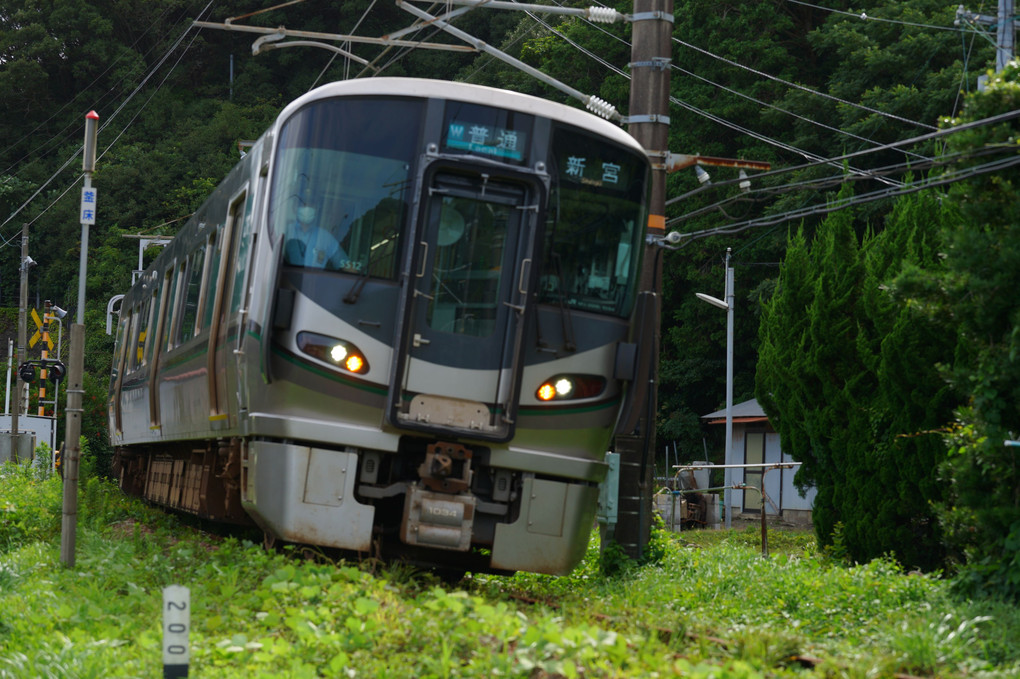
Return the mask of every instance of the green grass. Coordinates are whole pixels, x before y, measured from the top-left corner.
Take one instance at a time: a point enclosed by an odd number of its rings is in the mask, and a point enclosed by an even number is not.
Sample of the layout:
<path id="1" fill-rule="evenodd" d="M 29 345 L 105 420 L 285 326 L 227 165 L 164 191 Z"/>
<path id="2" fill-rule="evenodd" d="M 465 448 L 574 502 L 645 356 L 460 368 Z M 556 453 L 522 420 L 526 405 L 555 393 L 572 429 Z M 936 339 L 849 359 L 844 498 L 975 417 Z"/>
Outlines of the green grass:
<path id="1" fill-rule="evenodd" d="M 948 677 L 1014 677 L 1020 675 L 1020 613 L 1002 603 L 954 599 L 948 582 L 932 576 L 906 574 L 886 560 L 848 567 L 817 553 L 810 533 L 770 531 L 771 558 L 760 557 L 757 529 L 657 535 L 653 550 L 661 558 L 646 565 L 625 564 L 606 576 L 595 536 L 584 563 L 568 577 L 471 575 L 455 586 L 399 565 L 380 567 L 310 562 L 271 553 L 243 540 L 213 537 L 125 498 L 111 485 L 92 479 L 82 483 L 76 567 L 66 570 L 59 561 L 60 482 L 7 464 L 0 471 L 0 677 L 152 677 L 161 675 L 161 589 L 173 583 L 192 589 L 191 675 L 202 677 L 761 677 L 885 677 L 897 674 Z"/>

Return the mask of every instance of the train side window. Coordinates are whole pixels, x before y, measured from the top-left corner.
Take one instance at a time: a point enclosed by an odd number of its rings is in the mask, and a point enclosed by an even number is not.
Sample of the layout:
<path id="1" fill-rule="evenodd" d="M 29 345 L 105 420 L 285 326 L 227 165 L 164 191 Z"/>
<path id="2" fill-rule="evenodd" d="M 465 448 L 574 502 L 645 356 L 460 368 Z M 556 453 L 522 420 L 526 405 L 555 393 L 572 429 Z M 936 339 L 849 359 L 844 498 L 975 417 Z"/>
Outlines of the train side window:
<path id="1" fill-rule="evenodd" d="M 223 225 L 218 225 L 214 232 L 209 236 L 208 247 L 209 254 L 207 272 L 203 282 L 203 286 L 205 290 L 203 315 L 201 324 L 202 328 L 210 327 L 214 311 L 217 283 L 222 254 L 222 243 Z"/>
<path id="2" fill-rule="evenodd" d="M 128 353 L 124 361 L 124 372 L 131 372 L 137 368 L 142 362 L 142 345 L 145 341 L 145 335 L 141 333 L 143 319 L 142 315 L 146 310 L 142 304 L 131 310 L 131 324 L 127 329 L 127 333 L 124 337 L 124 351 Z"/>
<path id="3" fill-rule="evenodd" d="M 149 313 L 146 325 L 147 332 L 145 333 L 143 354 L 142 359 L 142 365 L 147 365 L 151 360 L 153 355 L 156 331 L 160 310 L 160 288 L 155 287 L 152 292 L 149 303 Z"/>
<path id="4" fill-rule="evenodd" d="M 201 285 L 204 268 L 204 260 L 205 252 L 203 247 L 191 254 L 188 260 L 186 283 L 181 292 L 183 299 L 183 308 L 181 312 L 181 317 L 178 329 L 177 343 L 182 344 L 194 337 L 197 331 L 197 327 Z"/>
<path id="5" fill-rule="evenodd" d="M 164 324 L 166 339 L 164 349 L 168 351 L 176 345 L 175 341 L 181 318 L 181 290 L 186 273 L 186 261 L 179 264 L 174 270 L 167 299 L 166 310 L 167 317 Z"/>
<path id="6" fill-rule="evenodd" d="M 115 347 L 113 363 L 113 370 L 111 376 L 111 390 L 115 383 L 119 374 L 126 371 L 126 355 L 130 353 L 128 350 L 128 341 L 130 338 L 130 328 L 133 322 L 133 315 L 130 310 L 122 311 L 121 317 L 117 325 L 117 331 L 115 339 Z"/>
<path id="7" fill-rule="evenodd" d="M 246 278 L 246 271 L 248 263 L 249 253 L 254 244 L 253 219 L 245 218 L 247 211 L 246 194 L 242 194 L 230 206 L 229 219 L 234 222 L 234 229 L 240 231 L 235 239 L 236 247 L 234 254 L 234 277 L 231 289 L 231 303 L 229 309 L 230 313 L 236 313 L 240 307 L 243 296 L 243 288 Z"/>

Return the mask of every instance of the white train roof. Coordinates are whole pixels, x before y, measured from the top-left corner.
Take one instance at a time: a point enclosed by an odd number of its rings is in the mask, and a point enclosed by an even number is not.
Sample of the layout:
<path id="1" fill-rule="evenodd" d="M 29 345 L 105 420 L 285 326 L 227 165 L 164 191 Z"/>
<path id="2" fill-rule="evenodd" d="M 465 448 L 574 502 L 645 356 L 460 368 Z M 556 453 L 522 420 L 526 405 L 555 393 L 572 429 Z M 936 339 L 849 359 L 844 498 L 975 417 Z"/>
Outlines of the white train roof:
<path id="1" fill-rule="evenodd" d="M 484 86 L 460 82 L 415 78 L 393 77 L 379 77 L 338 81 L 321 86 L 294 100 L 282 112 L 280 118 L 285 119 L 297 109 L 313 101 L 334 96 L 381 95 L 393 95 L 410 97 L 447 99 L 487 105 L 499 108 L 506 108 L 556 120 L 589 130 L 643 153 L 643 149 L 634 138 L 617 125 L 584 111 L 561 104 L 525 94 Z"/>

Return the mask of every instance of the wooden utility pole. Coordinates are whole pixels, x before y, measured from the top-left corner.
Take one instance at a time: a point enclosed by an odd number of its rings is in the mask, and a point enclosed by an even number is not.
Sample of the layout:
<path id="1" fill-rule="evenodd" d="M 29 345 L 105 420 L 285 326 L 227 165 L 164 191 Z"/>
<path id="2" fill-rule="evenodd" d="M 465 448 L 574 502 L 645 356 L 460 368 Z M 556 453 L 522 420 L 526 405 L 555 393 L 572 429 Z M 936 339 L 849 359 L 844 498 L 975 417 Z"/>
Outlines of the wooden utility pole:
<path id="1" fill-rule="evenodd" d="M 632 15 L 631 89 L 627 121 L 629 131 L 650 156 L 653 166 L 647 235 L 659 239 L 665 234 L 666 164 L 668 153 L 670 63 L 674 0 L 635 0 Z M 652 505 L 660 323 L 659 310 L 662 284 L 661 255 L 658 246 L 647 244 L 640 285 L 650 320 L 649 326 L 640 330 L 651 336 L 635 338 L 639 341 L 651 342 L 649 367 L 631 387 L 636 390 L 645 390 L 644 404 L 639 409 L 636 427 L 617 433 L 614 450 L 620 455 L 619 508 L 614 538 L 629 556 L 641 559 L 650 536 Z"/>

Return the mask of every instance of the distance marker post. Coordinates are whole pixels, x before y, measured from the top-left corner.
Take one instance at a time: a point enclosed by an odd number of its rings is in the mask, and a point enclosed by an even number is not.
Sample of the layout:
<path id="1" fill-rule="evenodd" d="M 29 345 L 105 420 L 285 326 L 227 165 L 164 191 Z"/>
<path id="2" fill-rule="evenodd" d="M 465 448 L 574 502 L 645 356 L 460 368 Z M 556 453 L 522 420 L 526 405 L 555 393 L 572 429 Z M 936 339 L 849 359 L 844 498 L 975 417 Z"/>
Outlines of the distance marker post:
<path id="1" fill-rule="evenodd" d="M 187 587 L 174 585 L 163 589 L 163 679 L 176 679 L 188 677 L 189 668 L 190 592 Z"/>

